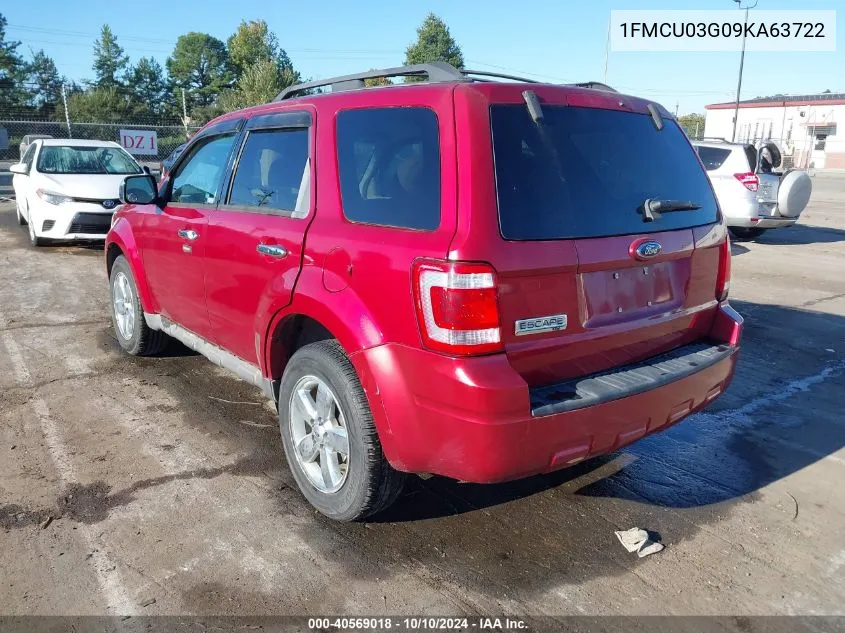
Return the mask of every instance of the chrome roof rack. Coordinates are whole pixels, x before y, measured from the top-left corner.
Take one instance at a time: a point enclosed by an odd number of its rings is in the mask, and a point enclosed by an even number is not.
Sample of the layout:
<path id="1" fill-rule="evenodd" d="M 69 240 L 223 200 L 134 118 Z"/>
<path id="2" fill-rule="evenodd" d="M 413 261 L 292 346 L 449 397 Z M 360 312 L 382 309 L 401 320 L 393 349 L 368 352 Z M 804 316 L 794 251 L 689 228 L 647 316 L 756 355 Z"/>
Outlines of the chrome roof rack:
<path id="1" fill-rule="evenodd" d="M 299 93 L 317 88 L 330 86 L 333 91 L 353 90 L 365 87 L 364 80 L 369 79 L 399 77 L 420 77 L 429 82 L 472 81 L 453 66 L 444 62 L 432 62 L 430 63 L 420 64 L 368 71 L 297 84 L 288 87 L 278 94 L 274 101 L 281 101 L 291 98 Z"/>
<path id="2" fill-rule="evenodd" d="M 618 91 L 611 87 L 606 84 L 600 82 L 590 81 L 592 82 L 587 82 L 572 84 L 570 84 L 577 87 L 593 89 L 616 93 Z"/>
<path id="3" fill-rule="evenodd" d="M 297 84 L 287 87 L 275 97 L 274 102 L 286 100 L 313 89 L 331 87 L 333 92 L 360 89 L 366 87 L 365 80 L 370 79 L 400 77 L 417 77 L 428 83 L 451 82 L 487 82 L 497 79 L 503 79 L 525 83 L 542 83 L 537 80 L 508 74 L 486 71 L 459 69 L 445 62 L 434 62 L 382 69 L 374 69 L 368 71 Z M 598 82 L 588 82 L 569 85 L 615 92 L 614 88 Z"/>

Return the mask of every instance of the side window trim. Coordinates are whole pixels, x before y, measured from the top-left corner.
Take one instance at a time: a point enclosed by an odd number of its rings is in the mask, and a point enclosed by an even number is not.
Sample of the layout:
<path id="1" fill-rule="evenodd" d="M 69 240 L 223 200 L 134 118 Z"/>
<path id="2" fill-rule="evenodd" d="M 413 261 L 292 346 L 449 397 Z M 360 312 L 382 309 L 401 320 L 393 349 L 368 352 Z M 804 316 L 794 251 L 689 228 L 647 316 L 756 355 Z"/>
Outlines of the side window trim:
<path id="1" fill-rule="evenodd" d="M 225 184 L 218 208 L 223 210 L 302 219 L 307 218 L 311 211 L 311 170 L 313 154 L 313 121 L 310 111 L 296 111 L 257 116 L 247 121 L 238 141 L 238 148 L 231 158 L 231 165 L 226 174 Z M 234 182 L 242 156 L 251 132 L 286 131 L 308 129 L 308 154 L 294 210 L 230 203 Z M 284 121 L 286 125 L 278 125 L 278 121 Z M 279 115 L 284 115 L 283 120 Z"/>
<path id="2" fill-rule="evenodd" d="M 223 186 L 227 181 L 230 171 L 230 167 L 234 150 L 238 145 L 243 134 L 243 129 L 233 135 L 233 141 L 224 168 L 224 174 L 217 186 L 214 204 L 205 204 L 173 202 L 171 200 L 173 185 L 177 177 L 181 174 L 183 169 L 200 149 L 214 140 L 231 135 L 231 129 L 222 130 L 219 134 L 203 134 L 195 138 L 179 158 L 167 180 L 167 189 L 165 193 L 165 206 L 201 208 L 208 209 L 218 208 L 223 190 Z"/>

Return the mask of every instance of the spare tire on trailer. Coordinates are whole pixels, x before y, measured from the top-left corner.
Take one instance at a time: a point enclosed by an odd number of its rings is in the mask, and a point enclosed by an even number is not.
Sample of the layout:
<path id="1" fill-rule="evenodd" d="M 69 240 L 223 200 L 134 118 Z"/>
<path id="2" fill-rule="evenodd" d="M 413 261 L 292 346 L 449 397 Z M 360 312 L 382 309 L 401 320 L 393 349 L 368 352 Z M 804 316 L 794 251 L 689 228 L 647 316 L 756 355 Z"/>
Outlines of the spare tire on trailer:
<path id="1" fill-rule="evenodd" d="M 784 175 L 780 182 L 778 192 L 778 202 L 777 211 L 781 216 L 791 218 L 798 218 L 807 205 L 809 201 L 812 191 L 812 180 L 805 171 L 793 170 Z"/>

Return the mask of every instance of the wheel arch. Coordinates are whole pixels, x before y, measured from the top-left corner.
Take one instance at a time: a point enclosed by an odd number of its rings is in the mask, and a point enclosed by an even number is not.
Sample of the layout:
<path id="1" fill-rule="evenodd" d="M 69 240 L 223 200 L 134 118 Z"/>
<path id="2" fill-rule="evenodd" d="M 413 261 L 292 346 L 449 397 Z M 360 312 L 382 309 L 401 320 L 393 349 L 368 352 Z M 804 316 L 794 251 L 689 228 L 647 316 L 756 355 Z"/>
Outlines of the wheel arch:
<path id="1" fill-rule="evenodd" d="M 111 230 L 106 241 L 105 247 L 107 276 L 110 280 L 113 265 L 119 256 L 123 256 L 126 260 L 134 277 L 141 303 L 145 312 L 152 314 L 159 312 L 158 307 L 151 292 L 143 267 L 139 252 L 135 240 L 127 226 L 121 226 L 127 223 L 119 221 Z"/>

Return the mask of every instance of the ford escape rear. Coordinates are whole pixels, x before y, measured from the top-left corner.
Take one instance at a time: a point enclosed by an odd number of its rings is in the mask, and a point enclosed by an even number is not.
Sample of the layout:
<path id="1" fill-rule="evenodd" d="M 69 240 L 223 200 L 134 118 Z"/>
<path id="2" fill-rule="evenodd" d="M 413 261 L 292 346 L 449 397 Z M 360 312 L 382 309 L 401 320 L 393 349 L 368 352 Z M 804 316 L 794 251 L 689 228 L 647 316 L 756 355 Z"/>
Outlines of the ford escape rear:
<path id="1" fill-rule="evenodd" d="M 130 177 L 106 247 L 117 339 L 130 354 L 154 354 L 171 335 L 262 388 L 276 401 L 287 461 L 304 495 L 324 514 L 340 520 L 360 519 L 386 507 L 399 493 L 405 473 L 432 473 L 472 482 L 497 482 L 549 471 L 613 450 L 670 425 L 711 402 L 730 384 L 743 320 L 729 307 L 730 255 L 725 225 L 703 168 L 674 119 L 661 106 L 603 89 L 482 81 L 441 63 L 367 73 L 292 87 L 271 104 L 227 114 L 193 137 L 158 192 L 147 176 Z M 364 78 L 415 74 L 428 81 L 364 90 Z M 322 84 L 335 84 L 332 94 L 302 95 Z"/>

